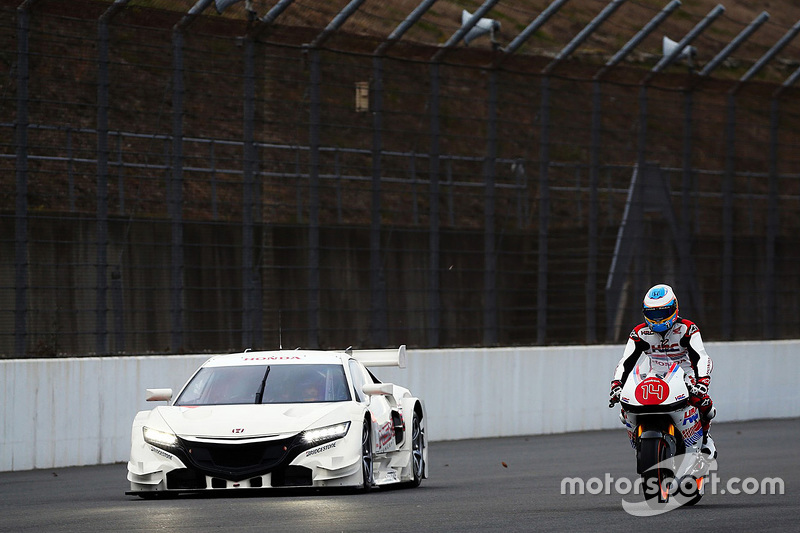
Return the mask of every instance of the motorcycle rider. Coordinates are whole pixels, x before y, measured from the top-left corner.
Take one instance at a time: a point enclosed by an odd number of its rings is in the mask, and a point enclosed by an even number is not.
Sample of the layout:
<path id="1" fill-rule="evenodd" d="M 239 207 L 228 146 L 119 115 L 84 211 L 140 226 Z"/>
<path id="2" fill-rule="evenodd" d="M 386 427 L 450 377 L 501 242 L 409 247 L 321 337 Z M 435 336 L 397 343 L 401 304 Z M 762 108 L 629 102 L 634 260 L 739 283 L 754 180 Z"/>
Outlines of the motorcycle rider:
<path id="1" fill-rule="evenodd" d="M 642 353 L 649 355 L 654 363 L 664 365 L 666 370 L 673 362 L 678 362 L 690 380 L 690 404 L 698 408 L 703 432 L 703 444 L 702 451 L 713 458 L 717 456 L 713 440 L 709 434 L 710 424 L 716 413 L 713 403 L 709 395 L 710 376 L 713 364 L 705 350 L 698 326 L 694 322 L 678 316 L 678 302 L 673 290 L 669 285 L 658 284 L 648 290 L 643 301 L 643 313 L 645 322 L 638 325 L 631 331 L 622 357 L 616 367 L 611 385 L 610 406 L 618 402 L 622 389 L 622 385 Z"/>

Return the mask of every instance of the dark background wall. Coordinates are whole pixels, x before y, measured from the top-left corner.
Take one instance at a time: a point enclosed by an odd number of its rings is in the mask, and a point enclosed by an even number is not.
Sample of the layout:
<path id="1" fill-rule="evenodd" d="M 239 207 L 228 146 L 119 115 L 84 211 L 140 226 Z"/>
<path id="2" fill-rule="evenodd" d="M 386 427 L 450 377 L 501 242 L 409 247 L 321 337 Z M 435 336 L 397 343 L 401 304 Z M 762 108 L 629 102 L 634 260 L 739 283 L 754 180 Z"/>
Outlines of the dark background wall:
<path id="1" fill-rule="evenodd" d="M 742 66 L 728 65 L 720 76 L 702 77 L 679 62 L 650 79 L 647 74 L 661 56 L 641 54 L 595 79 L 607 56 L 583 54 L 550 68 L 553 56 L 529 50 L 496 63 L 500 50 L 478 46 L 452 48 L 442 61 L 433 61 L 441 47 L 418 41 L 400 41 L 386 57 L 373 55 L 383 38 L 339 30 L 320 48 L 311 47 L 322 27 L 277 24 L 260 34 L 243 21 L 206 14 L 185 24 L 184 13 L 131 4 L 104 18 L 110 2 L 1 1 L 0 38 L 4 45 L 0 94 L 0 354 L 5 357 L 213 351 L 277 347 L 409 346 L 424 347 L 621 342 L 639 316 L 641 297 L 652 283 L 673 283 L 685 315 L 698 321 L 708 340 L 795 338 L 800 332 L 800 281 L 798 277 L 798 101 L 791 83 L 781 86 L 797 65 L 774 59 L 768 75 L 737 85 Z M 357 87 L 369 88 L 366 108 L 356 106 Z"/>

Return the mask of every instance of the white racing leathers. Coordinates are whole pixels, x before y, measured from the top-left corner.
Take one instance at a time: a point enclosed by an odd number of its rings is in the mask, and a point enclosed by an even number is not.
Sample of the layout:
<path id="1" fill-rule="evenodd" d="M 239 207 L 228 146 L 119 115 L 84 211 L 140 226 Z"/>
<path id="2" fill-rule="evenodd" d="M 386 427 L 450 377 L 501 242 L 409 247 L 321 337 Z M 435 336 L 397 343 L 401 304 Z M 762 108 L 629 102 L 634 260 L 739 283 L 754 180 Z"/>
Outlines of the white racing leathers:
<path id="1" fill-rule="evenodd" d="M 663 334 L 651 331 L 645 323 L 639 324 L 631 332 L 622 356 L 615 370 L 613 379 L 624 382 L 641 354 L 649 355 L 653 364 L 663 366 L 663 370 L 667 371 L 673 362 L 677 362 L 694 383 L 700 378 L 710 377 L 713 365 L 712 361 L 706 352 L 698 326 L 694 323 L 679 316 L 672 328 Z"/>

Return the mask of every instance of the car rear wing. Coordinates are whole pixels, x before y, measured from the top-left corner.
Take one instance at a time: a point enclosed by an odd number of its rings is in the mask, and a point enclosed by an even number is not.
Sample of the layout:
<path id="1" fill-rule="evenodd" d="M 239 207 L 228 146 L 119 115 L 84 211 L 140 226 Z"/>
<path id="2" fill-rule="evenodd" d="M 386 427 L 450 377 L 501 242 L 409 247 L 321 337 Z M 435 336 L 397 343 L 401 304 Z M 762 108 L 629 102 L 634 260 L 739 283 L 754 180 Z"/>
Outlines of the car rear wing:
<path id="1" fill-rule="evenodd" d="M 354 350 L 349 347 L 346 352 L 366 367 L 383 366 L 396 366 L 400 368 L 406 368 L 406 345 L 402 345 L 397 349 Z"/>

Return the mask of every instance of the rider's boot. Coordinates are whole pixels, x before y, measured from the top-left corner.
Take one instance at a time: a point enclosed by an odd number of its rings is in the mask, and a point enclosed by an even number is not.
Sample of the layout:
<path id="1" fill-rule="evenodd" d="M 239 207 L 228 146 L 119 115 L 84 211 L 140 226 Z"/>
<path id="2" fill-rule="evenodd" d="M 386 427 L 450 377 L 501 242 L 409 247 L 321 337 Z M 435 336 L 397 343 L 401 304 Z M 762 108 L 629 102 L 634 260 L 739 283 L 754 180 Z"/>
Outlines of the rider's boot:
<path id="1" fill-rule="evenodd" d="M 701 450 L 702 453 L 706 455 L 711 459 L 716 459 L 717 453 L 713 438 L 708 433 L 704 434 L 703 443 Z"/>

